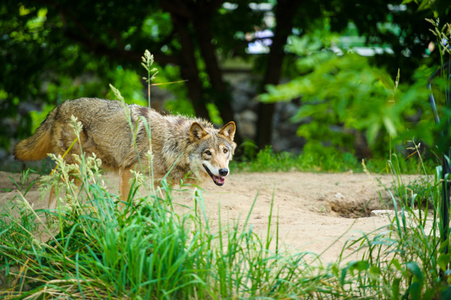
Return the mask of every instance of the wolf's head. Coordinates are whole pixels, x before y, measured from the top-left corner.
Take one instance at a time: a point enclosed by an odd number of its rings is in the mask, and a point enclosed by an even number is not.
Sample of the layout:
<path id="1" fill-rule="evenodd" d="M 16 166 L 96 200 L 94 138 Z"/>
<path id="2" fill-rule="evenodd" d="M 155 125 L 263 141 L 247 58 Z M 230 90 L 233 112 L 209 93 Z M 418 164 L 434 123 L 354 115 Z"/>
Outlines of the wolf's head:
<path id="1" fill-rule="evenodd" d="M 236 145 L 234 139 L 236 128 L 235 122 L 231 121 L 219 129 L 204 127 L 199 122 L 193 122 L 190 128 L 189 138 L 191 143 L 195 145 L 194 158 L 195 156 L 195 164 L 199 171 L 199 175 L 204 178 L 210 177 L 216 185 L 221 186 L 225 183 L 225 177 L 230 173 L 228 165 L 233 156 Z"/>

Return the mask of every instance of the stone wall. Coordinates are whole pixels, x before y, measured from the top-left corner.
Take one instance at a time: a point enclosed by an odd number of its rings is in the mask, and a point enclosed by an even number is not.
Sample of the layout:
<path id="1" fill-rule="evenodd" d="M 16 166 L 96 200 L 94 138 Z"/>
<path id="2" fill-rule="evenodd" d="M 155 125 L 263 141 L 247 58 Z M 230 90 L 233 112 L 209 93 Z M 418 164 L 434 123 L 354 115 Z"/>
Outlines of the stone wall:
<path id="1" fill-rule="evenodd" d="M 237 124 L 237 129 L 243 138 L 254 140 L 257 132 L 256 123 L 258 118 L 257 109 L 259 103 L 257 97 L 257 89 L 258 87 L 256 83 L 260 81 L 258 77 L 242 72 L 244 73 L 234 73 L 226 75 L 225 80 L 230 84 L 232 92 L 233 104 L 235 111 L 235 120 Z M 290 102 L 286 102 L 276 103 L 273 121 L 273 135 L 272 146 L 275 151 L 289 151 L 297 154 L 301 151 L 306 141 L 295 133 L 302 123 L 293 123 L 291 120 L 292 116 L 296 113 L 301 103 L 298 99 Z"/>

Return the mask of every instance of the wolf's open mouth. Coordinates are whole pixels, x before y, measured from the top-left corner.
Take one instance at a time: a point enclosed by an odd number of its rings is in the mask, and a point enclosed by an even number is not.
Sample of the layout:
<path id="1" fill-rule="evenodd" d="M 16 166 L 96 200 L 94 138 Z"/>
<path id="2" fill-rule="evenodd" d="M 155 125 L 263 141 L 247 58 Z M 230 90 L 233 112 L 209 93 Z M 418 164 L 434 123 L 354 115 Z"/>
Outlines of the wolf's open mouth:
<path id="1" fill-rule="evenodd" d="M 217 176 L 213 174 L 212 173 L 204 164 L 203 166 L 206 171 L 210 176 L 213 180 L 216 185 L 220 186 L 224 185 L 225 181 L 225 177 Z"/>

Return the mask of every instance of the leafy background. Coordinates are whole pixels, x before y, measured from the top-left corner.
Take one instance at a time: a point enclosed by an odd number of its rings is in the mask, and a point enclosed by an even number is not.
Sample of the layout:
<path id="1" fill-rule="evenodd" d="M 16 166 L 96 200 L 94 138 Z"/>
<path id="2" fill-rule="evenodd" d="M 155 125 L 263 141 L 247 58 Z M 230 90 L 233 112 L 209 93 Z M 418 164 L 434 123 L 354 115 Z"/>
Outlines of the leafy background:
<path id="1" fill-rule="evenodd" d="M 0 138 L 1 154 L 11 158 L 12 148 L 19 139 L 29 136 L 51 108 L 65 100 L 83 96 L 114 98 L 108 87 L 110 83 L 119 88 L 129 103 L 146 104 L 145 72 L 139 63 L 146 48 L 154 54 L 159 73 L 154 83 L 172 95 L 161 109 L 207 118 L 218 124 L 235 118 L 238 112 L 231 93 L 232 87 L 225 78 L 234 72 L 249 74 L 256 87 L 255 95 L 248 95 L 248 101 L 261 100 L 257 105 L 256 136 L 245 142 L 238 134 L 239 153 L 257 153 L 246 148 L 266 149 L 276 138 L 272 127 L 276 103 L 282 101 L 300 102 L 300 108 L 291 121 L 301 124 L 297 133 L 318 148 L 332 146 L 338 151 L 350 153 L 358 158 L 382 157 L 396 147 L 414 139 L 430 148 L 439 141 L 427 102 L 426 79 L 443 61 L 440 49 L 440 38 L 433 34 L 434 27 L 425 18 L 437 20 L 435 27 L 440 29 L 449 18 L 450 10 L 446 1 L 346 1 L 330 0 L 298 1 L 289 0 L 271 1 L 228 1 L 132 1 L 114 0 L 96 3 L 85 1 L 26 1 L 5 0 L 0 5 L 0 75 Z M 260 41 L 254 32 L 267 29 L 272 32 L 271 45 L 264 53 L 249 53 L 248 43 Z M 438 79 L 434 86 L 440 108 L 444 105 L 443 84 Z M 441 115 L 447 116 L 447 110 L 441 109 Z M 362 55 L 362 48 L 371 54 Z M 169 84 L 183 79 L 183 83 Z"/>

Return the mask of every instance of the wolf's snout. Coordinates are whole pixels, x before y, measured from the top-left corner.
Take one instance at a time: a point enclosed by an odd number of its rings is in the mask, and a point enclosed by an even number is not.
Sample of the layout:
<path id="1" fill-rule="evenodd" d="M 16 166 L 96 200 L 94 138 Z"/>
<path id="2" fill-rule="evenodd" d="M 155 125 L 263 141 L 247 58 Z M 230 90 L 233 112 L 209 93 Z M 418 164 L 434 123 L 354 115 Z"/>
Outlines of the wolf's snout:
<path id="1" fill-rule="evenodd" d="M 229 172 L 230 171 L 226 168 L 223 168 L 219 170 L 219 175 L 222 176 L 227 176 Z"/>

